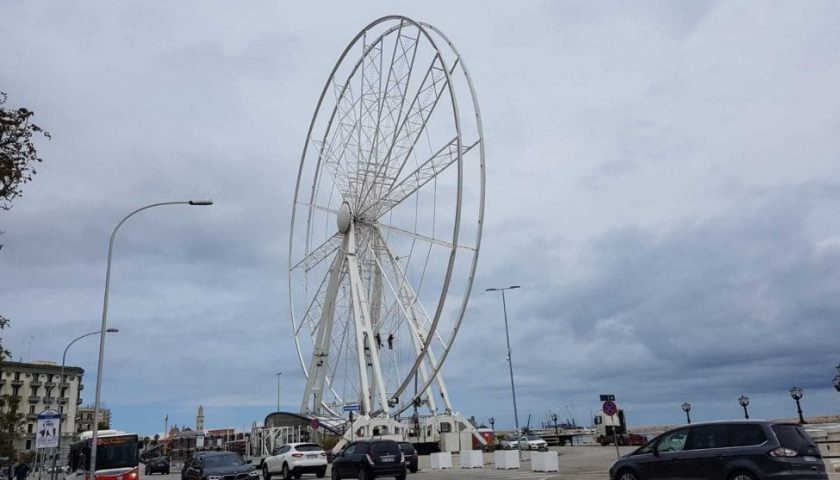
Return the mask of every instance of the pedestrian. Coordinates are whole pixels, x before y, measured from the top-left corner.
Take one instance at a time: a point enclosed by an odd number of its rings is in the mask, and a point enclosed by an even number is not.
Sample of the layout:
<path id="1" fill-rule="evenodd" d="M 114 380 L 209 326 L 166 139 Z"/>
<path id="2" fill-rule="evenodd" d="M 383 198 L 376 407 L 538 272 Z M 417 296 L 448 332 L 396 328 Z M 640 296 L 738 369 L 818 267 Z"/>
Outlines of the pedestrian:
<path id="1" fill-rule="evenodd" d="M 15 468 L 14 473 L 17 480 L 26 480 L 29 472 L 29 466 L 23 462 L 19 462 Z"/>

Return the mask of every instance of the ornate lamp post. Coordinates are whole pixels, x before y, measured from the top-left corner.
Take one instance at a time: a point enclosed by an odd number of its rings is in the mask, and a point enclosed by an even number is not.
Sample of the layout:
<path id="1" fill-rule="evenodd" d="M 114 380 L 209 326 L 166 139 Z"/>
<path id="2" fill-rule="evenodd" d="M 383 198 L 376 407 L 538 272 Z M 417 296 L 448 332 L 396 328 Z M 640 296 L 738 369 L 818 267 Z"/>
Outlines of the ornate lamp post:
<path id="1" fill-rule="evenodd" d="M 800 424 L 804 424 L 806 423 L 803 417 L 803 413 L 801 409 L 800 400 L 804 396 L 804 392 L 801 387 L 793 386 L 789 391 L 790 395 L 795 401 L 797 406 L 797 410 Z"/>
<path id="2" fill-rule="evenodd" d="M 745 418 L 745 419 L 749 419 L 748 411 L 747 408 L 749 404 L 749 397 L 745 395 L 741 395 L 738 399 L 739 404 L 743 407 Z"/>
<path id="3" fill-rule="evenodd" d="M 495 422 L 495 418 L 494 417 L 490 417 L 488 420 L 491 426 L 491 429 L 495 430 L 494 427 Z"/>
<path id="4" fill-rule="evenodd" d="M 840 362 L 836 367 L 838 373 L 837 374 L 833 379 L 833 384 L 835 388 L 839 393 L 840 391 Z"/>
<path id="5" fill-rule="evenodd" d="M 683 411 L 685 412 L 687 421 L 687 425 L 691 423 L 690 415 L 689 413 L 691 409 L 691 404 L 687 402 L 684 402 L 681 406 Z"/>
<path id="6" fill-rule="evenodd" d="M 559 436 L 558 429 L 558 425 L 557 423 L 558 419 L 558 415 L 555 413 L 554 412 L 551 416 L 552 421 L 553 420 L 555 431 L 555 435 L 558 436 Z"/>

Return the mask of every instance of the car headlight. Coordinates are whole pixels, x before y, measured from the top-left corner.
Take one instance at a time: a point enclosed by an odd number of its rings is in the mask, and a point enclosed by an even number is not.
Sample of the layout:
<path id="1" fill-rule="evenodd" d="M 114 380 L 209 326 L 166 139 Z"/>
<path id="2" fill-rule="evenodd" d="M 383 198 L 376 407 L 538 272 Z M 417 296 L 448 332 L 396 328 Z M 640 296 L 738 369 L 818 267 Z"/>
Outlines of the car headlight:
<path id="1" fill-rule="evenodd" d="M 249 472 L 249 474 L 252 477 L 257 477 L 261 474 L 257 471 L 256 470 Z"/>

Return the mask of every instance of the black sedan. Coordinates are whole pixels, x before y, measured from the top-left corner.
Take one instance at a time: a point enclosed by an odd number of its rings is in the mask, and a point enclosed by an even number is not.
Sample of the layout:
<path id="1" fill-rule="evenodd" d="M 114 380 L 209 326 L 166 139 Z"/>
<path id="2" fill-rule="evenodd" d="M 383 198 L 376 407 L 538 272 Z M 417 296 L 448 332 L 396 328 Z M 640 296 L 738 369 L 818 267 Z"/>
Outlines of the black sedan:
<path id="1" fill-rule="evenodd" d="M 239 480 L 258 480 L 261 474 L 250 463 L 243 460 L 241 456 L 234 452 L 216 451 L 214 452 L 200 452 L 192 456 L 185 464 L 182 471 L 182 480 L 220 480 L 228 478 Z"/>
<path id="2" fill-rule="evenodd" d="M 145 475 L 150 475 L 153 473 L 159 473 L 167 475 L 170 473 L 170 465 L 169 460 L 165 457 L 157 457 L 149 460 L 145 465 Z"/>

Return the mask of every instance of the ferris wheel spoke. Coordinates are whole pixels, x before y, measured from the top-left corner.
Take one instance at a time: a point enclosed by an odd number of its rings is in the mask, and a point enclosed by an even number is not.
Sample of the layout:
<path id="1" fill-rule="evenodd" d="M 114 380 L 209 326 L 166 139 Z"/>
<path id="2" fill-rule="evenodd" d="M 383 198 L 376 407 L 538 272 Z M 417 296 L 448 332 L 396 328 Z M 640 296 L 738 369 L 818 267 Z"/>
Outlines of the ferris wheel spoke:
<path id="1" fill-rule="evenodd" d="M 427 236 L 413 232 L 394 226 L 377 221 L 366 223 L 366 224 L 379 229 L 382 229 L 419 240 L 427 243 L 444 247 L 448 249 L 463 249 L 471 251 L 476 251 L 475 247 L 464 245 L 456 245 L 449 241 Z"/>
<path id="2" fill-rule="evenodd" d="M 401 121 L 400 126 L 395 132 L 388 151 L 378 169 L 377 182 L 364 192 L 360 205 L 366 209 L 369 196 L 373 196 L 373 203 L 395 183 L 409 158 L 420 135 L 424 130 L 441 97 L 448 89 L 448 75 L 440 54 L 436 54 L 425 73 L 423 80 L 412 100 L 405 116 Z"/>
<path id="3" fill-rule="evenodd" d="M 325 258 L 329 257 L 333 253 L 342 245 L 343 237 L 340 233 L 336 233 L 316 248 L 295 264 L 292 268 L 292 270 L 302 268 L 306 271 L 310 270 L 321 262 Z"/>

